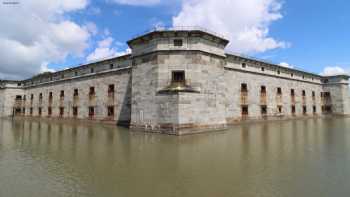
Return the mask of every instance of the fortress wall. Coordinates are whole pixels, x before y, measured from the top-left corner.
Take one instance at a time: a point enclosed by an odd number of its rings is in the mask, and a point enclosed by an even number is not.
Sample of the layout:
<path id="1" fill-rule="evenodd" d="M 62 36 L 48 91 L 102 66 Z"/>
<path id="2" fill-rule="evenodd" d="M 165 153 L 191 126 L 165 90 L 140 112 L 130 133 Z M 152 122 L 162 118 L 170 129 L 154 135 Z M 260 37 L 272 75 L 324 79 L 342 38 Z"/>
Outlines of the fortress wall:
<path id="1" fill-rule="evenodd" d="M 51 107 L 52 111 L 51 117 L 60 117 L 60 108 L 64 107 L 64 113 L 62 118 L 73 118 L 73 107 L 78 107 L 78 112 L 77 119 L 109 120 L 113 121 L 126 122 L 130 121 L 131 93 L 130 69 L 123 69 L 118 71 L 111 71 L 107 73 L 93 75 L 57 82 L 32 87 L 25 89 L 26 100 L 23 105 L 26 107 L 25 116 L 31 116 L 30 109 L 33 108 L 32 116 L 39 116 L 39 107 L 42 111 L 41 117 L 45 117 L 49 116 L 49 107 Z M 108 117 L 108 106 L 114 106 L 114 117 Z M 108 94 L 108 88 L 112 83 L 114 86 L 114 93 Z M 94 117 L 89 117 L 89 107 L 94 107 Z M 95 91 L 95 96 L 89 96 L 90 87 L 94 87 Z M 74 89 L 78 89 L 78 97 L 73 97 Z M 52 103 L 49 102 L 49 95 L 52 91 Z M 60 98 L 61 91 L 64 91 L 64 99 Z M 40 92 L 42 95 L 42 102 L 39 98 Z M 31 97 L 32 93 L 34 97 L 33 101 L 31 101 Z"/>
<path id="2" fill-rule="evenodd" d="M 289 116 L 293 115 L 291 106 L 295 104 L 295 116 L 303 116 L 303 106 L 306 106 L 307 111 L 306 115 L 314 115 L 313 110 L 313 106 L 316 106 L 316 115 L 321 114 L 321 93 L 323 89 L 322 85 L 316 82 L 299 80 L 290 77 L 276 76 L 276 74 L 270 73 L 257 72 L 256 70 L 252 71 L 242 69 L 238 69 L 238 65 L 234 62 L 228 61 L 225 74 L 227 103 L 226 114 L 229 122 L 232 121 L 242 119 L 242 105 L 248 105 L 248 116 L 251 118 L 262 118 L 261 109 L 262 104 L 267 106 L 267 116 Z M 242 102 L 241 95 L 241 83 L 247 84 L 248 92 L 246 100 L 246 103 Z M 260 92 L 261 90 L 261 86 L 266 86 L 266 104 L 262 101 Z M 291 89 L 294 89 L 295 95 L 295 102 L 292 102 L 291 93 Z M 281 88 L 282 94 L 278 99 L 277 96 L 277 88 Z M 305 102 L 303 101 L 302 92 L 305 89 Z M 313 100 L 312 94 L 313 90 L 315 93 L 315 100 Z M 282 107 L 281 113 L 279 113 L 278 106 Z"/>
<path id="3" fill-rule="evenodd" d="M 24 94 L 24 90 L 19 88 L 7 88 L 5 89 L 0 89 L 0 117 L 5 117 L 14 115 L 13 106 L 15 106 L 15 100 L 17 95 L 22 95 Z"/>

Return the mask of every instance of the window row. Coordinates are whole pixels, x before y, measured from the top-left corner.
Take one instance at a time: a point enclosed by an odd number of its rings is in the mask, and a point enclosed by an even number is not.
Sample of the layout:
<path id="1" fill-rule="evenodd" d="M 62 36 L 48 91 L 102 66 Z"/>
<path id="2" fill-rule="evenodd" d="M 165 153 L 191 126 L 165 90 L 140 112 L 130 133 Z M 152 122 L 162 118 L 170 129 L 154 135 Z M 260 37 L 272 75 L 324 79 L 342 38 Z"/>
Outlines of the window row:
<path id="1" fill-rule="evenodd" d="M 110 118 L 115 116 L 115 107 L 113 106 L 107 106 L 106 111 L 107 109 L 107 117 L 109 117 Z M 88 110 L 88 116 L 91 118 L 95 117 L 96 113 L 96 107 L 92 106 L 89 106 L 87 110 Z M 75 106 L 73 106 L 72 109 L 72 116 L 74 117 L 78 117 L 79 111 L 79 107 Z M 65 114 L 65 107 L 59 107 L 59 117 L 63 117 L 69 114 Z M 51 107 L 47 107 L 47 113 L 46 115 L 50 117 L 51 116 L 53 115 L 53 108 Z M 42 116 L 43 114 L 43 108 L 38 106 L 37 111 L 38 116 Z M 30 106 L 28 115 L 33 116 L 34 112 L 34 108 Z M 22 112 L 18 112 L 18 113 L 22 113 L 23 115 L 27 115 L 26 112 L 26 108 L 22 108 Z M 17 110 L 21 110 L 19 107 Z"/>
<path id="2" fill-rule="evenodd" d="M 241 93 L 248 93 L 248 88 L 247 84 L 243 83 L 241 85 Z M 261 85 L 260 90 L 261 95 L 265 95 L 267 94 L 267 90 L 266 86 L 262 86 Z M 330 97 L 330 93 L 328 92 L 321 92 L 320 94 L 321 98 L 324 97 Z M 281 87 L 277 87 L 276 90 L 276 94 L 278 95 L 282 95 L 282 89 Z M 295 89 L 290 89 L 290 94 L 292 97 L 296 96 L 296 92 Z M 316 95 L 315 91 L 312 91 L 311 94 L 312 98 L 315 99 Z M 302 96 L 305 97 L 307 95 L 305 90 L 302 90 L 301 93 Z"/>
<path id="3" fill-rule="evenodd" d="M 241 114 L 244 118 L 245 117 L 249 116 L 249 106 L 247 105 L 242 105 L 241 108 Z M 261 105 L 260 108 L 260 114 L 263 116 L 267 116 L 268 112 L 268 108 L 267 105 Z M 277 114 L 283 114 L 283 106 L 281 105 L 276 105 L 278 106 L 274 109 Z M 322 106 L 322 113 L 325 113 L 331 111 L 331 106 Z M 296 115 L 296 107 L 295 105 L 291 105 L 290 107 L 290 111 L 291 115 Z M 303 105 L 302 108 L 302 113 L 303 115 L 307 115 L 308 111 L 308 107 L 305 105 Z M 312 113 L 315 114 L 317 113 L 317 109 L 316 105 L 313 105 L 311 111 L 312 109 Z"/>
<path id="4" fill-rule="evenodd" d="M 108 88 L 107 92 L 108 96 L 113 96 L 115 92 L 115 86 L 114 84 L 110 84 L 109 86 L 108 84 Z M 89 87 L 89 91 L 88 95 L 91 96 L 95 96 L 96 93 L 95 88 L 96 87 L 91 86 L 93 87 Z M 63 90 L 62 89 L 59 93 L 59 97 L 61 100 L 64 99 L 65 95 L 65 91 Z M 78 89 L 74 89 L 73 92 L 73 98 L 74 98 L 79 96 L 79 91 Z M 53 92 L 49 92 L 48 98 L 49 102 L 52 102 L 53 98 Z M 39 93 L 38 97 L 40 102 L 41 101 L 43 100 L 43 93 Z M 34 94 L 30 94 L 30 100 L 33 101 L 34 99 Z M 19 95 L 17 95 L 16 98 L 16 100 L 21 100 L 22 97 Z M 26 95 L 24 95 L 23 98 L 24 101 L 26 101 Z"/>

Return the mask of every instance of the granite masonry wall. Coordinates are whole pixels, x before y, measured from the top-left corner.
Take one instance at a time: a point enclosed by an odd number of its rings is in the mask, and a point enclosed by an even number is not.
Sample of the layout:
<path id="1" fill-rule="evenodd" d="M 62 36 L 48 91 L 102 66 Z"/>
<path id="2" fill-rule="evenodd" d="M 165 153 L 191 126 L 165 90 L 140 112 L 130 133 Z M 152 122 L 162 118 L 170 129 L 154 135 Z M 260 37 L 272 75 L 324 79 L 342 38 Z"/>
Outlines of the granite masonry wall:
<path id="1" fill-rule="evenodd" d="M 103 74 L 88 76 L 66 81 L 59 82 L 51 84 L 47 84 L 26 89 L 25 92 L 26 100 L 21 104 L 26 109 L 24 115 L 29 116 L 34 116 L 68 118 L 103 120 L 123 122 L 128 122 L 130 119 L 130 74 L 129 69 L 122 69 L 124 70 L 115 71 Z M 114 85 L 114 91 L 109 91 L 109 87 Z M 90 94 L 90 88 L 94 88 L 94 94 Z M 76 108 L 77 112 L 75 115 L 72 108 Z M 108 108 L 113 108 L 110 112 L 108 116 Z M 93 109 L 89 114 L 89 109 L 93 108 Z"/>
<path id="2" fill-rule="evenodd" d="M 327 114 L 350 115 L 349 76 L 343 75 L 326 77 L 296 69 L 283 67 L 267 62 L 244 56 L 225 53 L 224 49 L 228 41 L 215 35 L 201 31 L 163 31 L 150 32 L 127 42 L 132 50 L 132 54 L 88 64 L 66 70 L 53 73 L 44 73 L 23 81 L 0 81 L 0 116 L 20 116 L 108 121 L 117 124 L 129 125 L 132 129 L 155 132 L 161 132 L 178 135 L 225 128 L 229 125 L 243 120 L 252 119 L 316 116 Z"/>
<path id="3" fill-rule="evenodd" d="M 132 127 L 139 128 L 147 127 L 149 129 L 160 130 L 164 129 L 169 130 L 176 131 L 183 128 L 204 127 L 213 126 L 207 123 L 215 122 L 215 127 L 226 124 L 225 117 L 224 94 L 224 58 L 218 56 L 196 51 L 178 51 L 166 51 L 155 53 L 137 58 L 135 57 L 132 75 L 133 76 L 132 93 Z M 180 70 L 185 71 L 186 79 L 186 84 L 197 91 L 195 92 L 167 93 L 162 93 L 162 91 L 171 85 L 172 71 L 178 71 Z"/>

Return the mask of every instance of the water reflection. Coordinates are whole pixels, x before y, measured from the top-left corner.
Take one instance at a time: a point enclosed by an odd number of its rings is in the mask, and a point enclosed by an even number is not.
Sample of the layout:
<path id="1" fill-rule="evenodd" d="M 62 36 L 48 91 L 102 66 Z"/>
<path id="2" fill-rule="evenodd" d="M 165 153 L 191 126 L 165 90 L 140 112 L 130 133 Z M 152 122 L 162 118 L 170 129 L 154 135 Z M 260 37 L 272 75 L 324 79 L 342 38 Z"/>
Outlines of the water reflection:
<path id="1" fill-rule="evenodd" d="M 286 121 L 235 126 L 230 131 L 180 137 L 130 132 L 125 129 L 108 126 L 88 124 L 19 120 L 0 120 L 0 196 L 142 196 L 285 196 L 345 196 L 350 190 L 346 184 L 350 179 L 349 140 L 350 120 L 345 118 L 334 118 L 332 119 L 318 119 Z"/>

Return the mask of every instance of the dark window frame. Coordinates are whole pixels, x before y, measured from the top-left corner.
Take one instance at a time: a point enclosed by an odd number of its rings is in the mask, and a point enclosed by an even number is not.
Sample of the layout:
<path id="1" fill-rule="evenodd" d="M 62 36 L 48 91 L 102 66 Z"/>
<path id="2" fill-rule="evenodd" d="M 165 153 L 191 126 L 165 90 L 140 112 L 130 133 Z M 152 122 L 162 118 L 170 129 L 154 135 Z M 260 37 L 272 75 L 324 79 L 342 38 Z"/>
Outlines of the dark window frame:
<path id="1" fill-rule="evenodd" d="M 108 87 L 108 91 L 109 95 L 110 93 L 114 93 L 115 91 L 115 85 L 113 84 L 109 84 Z"/>
<path id="2" fill-rule="evenodd" d="M 74 89 L 73 91 L 73 95 L 74 97 L 79 96 L 79 90 L 78 89 Z"/>
<path id="3" fill-rule="evenodd" d="M 248 91 L 248 85 L 245 83 L 241 83 L 241 92 L 247 93 Z"/>
<path id="4" fill-rule="evenodd" d="M 267 114 L 267 105 L 261 105 L 260 107 L 261 113 L 261 115 L 266 116 Z"/>
<path id="5" fill-rule="evenodd" d="M 73 106 L 73 117 L 77 117 L 78 115 L 78 107 L 77 106 Z"/>
<path id="6" fill-rule="evenodd" d="M 64 116 L 64 107 L 59 107 L 59 116 L 62 117 Z"/>
<path id="7" fill-rule="evenodd" d="M 114 106 L 107 106 L 107 116 L 110 117 L 114 117 L 115 115 L 115 111 Z"/>
<path id="8" fill-rule="evenodd" d="M 90 118 L 95 116 L 95 107 L 93 106 L 89 106 L 88 109 L 88 114 Z"/>
<path id="9" fill-rule="evenodd" d="M 89 94 L 90 96 L 94 96 L 96 93 L 94 85 L 93 87 L 92 85 L 89 89 Z"/>
<path id="10" fill-rule="evenodd" d="M 244 116 L 248 116 L 249 114 L 249 106 L 247 105 L 242 105 L 241 108 L 241 115 Z"/>
<path id="11" fill-rule="evenodd" d="M 277 87 L 277 95 L 282 95 L 282 88 L 281 87 Z"/>
<path id="12" fill-rule="evenodd" d="M 184 70 L 175 70 L 173 71 L 172 72 L 172 77 L 171 79 L 172 83 L 185 83 L 186 79 L 186 75 Z"/>
<path id="13" fill-rule="evenodd" d="M 176 47 L 182 47 L 183 45 L 183 39 L 174 39 L 173 41 L 173 45 Z"/>

